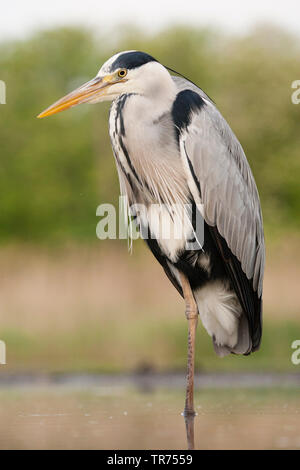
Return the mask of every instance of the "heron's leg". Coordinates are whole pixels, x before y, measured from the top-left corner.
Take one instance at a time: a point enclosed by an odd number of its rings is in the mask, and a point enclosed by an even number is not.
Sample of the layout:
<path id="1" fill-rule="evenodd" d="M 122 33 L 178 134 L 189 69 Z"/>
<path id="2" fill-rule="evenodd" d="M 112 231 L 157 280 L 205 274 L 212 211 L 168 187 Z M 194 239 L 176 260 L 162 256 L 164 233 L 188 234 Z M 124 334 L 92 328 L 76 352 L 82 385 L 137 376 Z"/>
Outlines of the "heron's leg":
<path id="1" fill-rule="evenodd" d="M 186 434 L 187 438 L 188 450 L 193 450 L 195 449 L 194 438 L 194 422 L 195 414 L 186 414 L 184 417 L 186 428 Z"/>
<path id="2" fill-rule="evenodd" d="M 186 399 L 184 413 L 185 416 L 191 415 L 195 415 L 194 406 L 194 373 L 195 351 L 195 342 L 196 332 L 198 320 L 198 308 L 195 300 L 193 294 L 188 278 L 182 273 L 180 273 L 180 279 L 186 306 L 186 316 L 188 320 L 188 355 L 187 374 L 187 378 Z"/>

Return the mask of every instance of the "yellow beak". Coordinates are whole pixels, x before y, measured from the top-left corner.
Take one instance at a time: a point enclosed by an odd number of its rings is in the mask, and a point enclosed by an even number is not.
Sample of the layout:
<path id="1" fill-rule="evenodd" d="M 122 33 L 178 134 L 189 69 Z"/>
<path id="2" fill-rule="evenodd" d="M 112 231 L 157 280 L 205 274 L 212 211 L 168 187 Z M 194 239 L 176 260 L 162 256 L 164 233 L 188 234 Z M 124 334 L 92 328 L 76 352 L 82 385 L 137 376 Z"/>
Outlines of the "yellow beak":
<path id="1" fill-rule="evenodd" d="M 83 103 L 91 102 L 99 98 L 99 96 L 106 96 L 107 88 L 114 83 L 112 75 L 108 75 L 104 77 L 97 77 L 91 80 L 59 100 L 53 104 L 37 116 L 39 118 L 43 118 L 68 109 L 73 106 Z"/>

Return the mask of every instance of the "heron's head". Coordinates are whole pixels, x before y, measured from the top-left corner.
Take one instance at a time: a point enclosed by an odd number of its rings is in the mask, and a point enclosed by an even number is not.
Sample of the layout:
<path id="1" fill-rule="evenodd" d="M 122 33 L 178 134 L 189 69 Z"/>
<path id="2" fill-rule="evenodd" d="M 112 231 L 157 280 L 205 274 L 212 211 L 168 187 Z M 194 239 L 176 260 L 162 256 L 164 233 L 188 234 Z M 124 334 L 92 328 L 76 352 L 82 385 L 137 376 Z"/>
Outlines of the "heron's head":
<path id="1" fill-rule="evenodd" d="M 48 116 L 82 103 L 94 103 L 113 100 L 122 94 L 135 93 L 152 97 L 158 96 L 161 92 L 165 93 L 168 88 L 172 91 L 173 83 L 169 73 L 165 67 L 148 54 L 137 51 L 127 51 L 116 54 L 103 64 L 95 78 L 84 84 L 49 107 L 38 116 L 40 118 Z"/>

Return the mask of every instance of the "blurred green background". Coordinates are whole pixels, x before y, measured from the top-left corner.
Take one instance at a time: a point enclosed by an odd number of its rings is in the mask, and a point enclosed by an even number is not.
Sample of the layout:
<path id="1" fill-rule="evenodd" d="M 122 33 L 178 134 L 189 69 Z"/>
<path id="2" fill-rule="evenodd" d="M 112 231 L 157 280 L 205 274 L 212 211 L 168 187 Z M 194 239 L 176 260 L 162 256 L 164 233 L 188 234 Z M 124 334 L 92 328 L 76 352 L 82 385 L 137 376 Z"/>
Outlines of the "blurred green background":
<path id="1" fill-rule="evenodd" d="M 160 370 L 184 369 L 186 360 L 186 325 L 183 303 L 141 241 L 135 243 L 132 257 L 127 252 L 127 242 L 96 240 L 96 207 L 102 203 L 118 204 L 119 185 L 108 134 L 108 105 L 84 105 L 48 119 L 36 120 L 36 115 L 56 100 L 95 75 L 104 61 L 119 50 L 138 49 L 148 52 L 161 62 L 189 77 L 211 96 L 243 145 L 257 182 L 262 204 L 267 241 L 267 267 L 265 287 L 265 329 L 261 351 L 248 358 L 232 357 L 220 361 L 214 354 L 210 339 L 201 327 L 198 334 L 197 367 L 208 370 L 298 370 L 291 362 L 291 343 L 300 337 L 299 256 L 300 210 L 300 136 L 299 127 L 300 107 L 291 103 L 292 82 L 299 78 L 299 39 L 276 27 L 260 26 L 243 36 L 229 36 L 208 28 L 172 27 L 149 35 L 129 24 L 104 36 L 80 28 L 63 28 L 40 32 L 24 40 L 0 42 L 0 78 L 7 86 L 6 105 L 0 105 L 0 133 L 1 151 L 0 178 L 0 338 L 7 343 L 7 372 L 29 370 L 48 371 L 124 371 L 149 368 Z"/>

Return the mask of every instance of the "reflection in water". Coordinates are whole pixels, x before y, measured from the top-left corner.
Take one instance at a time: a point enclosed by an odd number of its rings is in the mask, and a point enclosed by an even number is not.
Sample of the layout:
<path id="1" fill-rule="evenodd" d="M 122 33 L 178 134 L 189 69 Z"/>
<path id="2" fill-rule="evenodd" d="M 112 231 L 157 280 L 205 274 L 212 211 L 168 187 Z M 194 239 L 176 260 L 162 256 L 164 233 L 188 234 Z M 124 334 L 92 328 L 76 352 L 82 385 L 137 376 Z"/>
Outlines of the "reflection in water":
<path id="1" fill-rule="evenodd" d="M 184 417 L 186 429 L 187 442 L 188 450 L 193 450 L 195 449 L 194 440 L 194 423 L 195 415 L 193 414 L 188 414 L 190 415 L 185 415 Z"/>
<path id="2" fill-rule="evenodd" d="M 95 386 L 76 388 L 73 383 L 66 385 L 20 387 L 13 385 L 1 388 L 0 376 L 0 449 L 162 449 L 199 449 L 300 449 L 300 403 L 299 388 L 263 389 L 204 389 L 196 393 L 198 417 L 187 416 L 184 421 L 179 412 L 182 405 L 182 391 L 175 389 L 171 382 L 168 388 L 140 393 L 132 388 Z"/>

